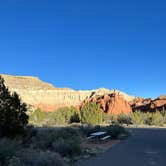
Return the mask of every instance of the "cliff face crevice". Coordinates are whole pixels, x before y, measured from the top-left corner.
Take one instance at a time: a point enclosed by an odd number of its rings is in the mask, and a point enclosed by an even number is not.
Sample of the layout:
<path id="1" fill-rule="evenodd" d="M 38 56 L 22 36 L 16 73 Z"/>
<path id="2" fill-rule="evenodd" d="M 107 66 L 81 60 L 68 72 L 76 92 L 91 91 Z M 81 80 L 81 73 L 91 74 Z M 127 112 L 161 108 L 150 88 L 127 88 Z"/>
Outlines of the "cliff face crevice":
<path id="1" fill-rule="evenodd" d="M 8 87 L 11 92 L 15 91 L 16 92 L 20 95 L 21 99 L 29 105 L 30 105 L 34 108 L 40 108 L 45 111 L 53 111 L 58 108 L 66 106 L 77 106 L 81 104 L 85 99 L 97 96 L 101 96 L 107 94 L 111 94 L 116 92 L 112 90 L 101 88 L 102 89 L 92 90 L 88 90 L 82 91 L 84 90 L 78 90 L 78 91 L 67 88 L 57 88 L 50 84 L 42 81 L 38 78 L 37 77 L 25 76 L 14 76 L 1 74 L 5 81 L 6 86 Z M 122 92 L 118 91 L 116 91 L 118 93 L 122 95 L 125 99 L 127 101 L 132 101 L 134 97 L 128 95 Z"/>

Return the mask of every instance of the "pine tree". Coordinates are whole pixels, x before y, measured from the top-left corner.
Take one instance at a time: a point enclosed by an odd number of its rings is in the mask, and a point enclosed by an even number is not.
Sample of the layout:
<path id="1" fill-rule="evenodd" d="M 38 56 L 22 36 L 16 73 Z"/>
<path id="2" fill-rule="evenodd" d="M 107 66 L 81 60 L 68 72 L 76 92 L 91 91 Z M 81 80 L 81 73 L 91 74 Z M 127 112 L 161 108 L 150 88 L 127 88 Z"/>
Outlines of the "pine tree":
<path id="1" fill-rule="evenodd" d="M 4 79 L 0 76 L 0 136 L 2 137 L 6 136 L 9 137 L 13 137 L 17 135 L 23 134 L 24 131 L 24 127 L 28 124 L 28 116 L 26 113 L 28 109 L 27 110 L 27 105 L 24 103 L 22 103 L 20 98 L 16 92 L 12 93 L 11 93 L 5 85 L 4 83 Z"/>

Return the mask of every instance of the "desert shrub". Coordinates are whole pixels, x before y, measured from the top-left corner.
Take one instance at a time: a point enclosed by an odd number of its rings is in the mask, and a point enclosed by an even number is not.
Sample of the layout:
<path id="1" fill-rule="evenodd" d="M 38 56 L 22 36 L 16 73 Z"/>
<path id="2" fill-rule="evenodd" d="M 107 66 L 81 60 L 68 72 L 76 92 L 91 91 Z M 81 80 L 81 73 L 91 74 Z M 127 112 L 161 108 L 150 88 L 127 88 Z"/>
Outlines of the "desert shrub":
<path id="1" fill-rule="evenodd" d="M 145 114 L 144 115 L 144 120 L 145 122 L 144 123 L 148 125 L 160 126 L 164 125 L 164 119 L 163 115 L 159 112 L 149 113 L 149 112 Z"/>
<path id="2" fill-rule="evenodd" d="M 82 136 L 86 137 L 87 136 L 91 133 L 92 133 L 92 131 L 94 128 L 94 126 L 88 125 L 85 126 L 83 125 L 79 127 L 79 130 L 81 134 L 82 132 Z"/>
<path id="3" fill-rule="evenodd" d="M 144 123 L 144 117 L 143 113 L 139 112 L 141 111 L 137 111 L 132 113 L 131 112 L 131 116 L 130 114 L 131 118 L 132 124 L 139 125 L 143 125 Z"/>
<path id="4" fill-rule="evenodd" d="M 55 120 L 56 118 L 55 123 L 60 124 L 66 124 L 70 123 L 70 119 L 72 115 L 72 114 L 69 108 L 67 107 L 65 108 L 61 108 L 55 111 L 55 115 L 54 118 Z"/>
<path id="5" fill-rule="evenodd" d="M 108 124 L 114 124 L 119 123 L 117 121 L 117 117 L 119 117 L 115 114 L 114 114 L 110 113 L 112 114 L 103 113 L 103 123 Z"/>
<path id="6" fill-rule="evenodd" d="M 63 156 L 70 156 L 75 154 L 79 154 L 81 151 L 80 145 L 81 141 L 81 139 L 79 131 L 75 129 L 69 128 L 63 128 L 59 129 L 48 129 L 41 131 L 37 133 L 36 137 L 33 138 L 32 143 L 34 148 L 43 150 L 47 150 L 49 149 L 58 153 L 62 155 Z"/>
<path id="7" fill-rule="evenodd" d="M 102 122 L 106 124 L 112 123 L 111 122 L 109 114 L 103 112 L 102 117 Z"/>
<path id="8" fill-rule="evenodd" d="M 97 125 L 102 123 L 102 121 L 103 117 L 102 112 L 98 104 L 91 102 L 87 103 L 81 108 L 81 122 L 84 123 L 93 125 Z"/>
<path id="9" fill-rule="evenodd" d="M 145 126 L 146 125 L 152 125 L 152 113 L 148 112 L 146 113 L 142 113 Z"/>
<path id="10" fill-rule="evenodd" d="M 163 109 L 161 112 L 162 118 L 163 116 L 163 122 L 165 126 L 166 123 L 166 110 Z"/>
<path id="11" fill-rule="evenodd" d="M 27 105 L 24 103 L 22 103 L 17 93 L 15 93 L 15 92 L 11 94 L 8 89 L 5 85 L 4 82 L 4 80 L 1 76 L 0 79 L 0 136 L 14 137 L 14 136 L 23 134 L 24 131 L 24 127 L 27 125 L 28 121 L 28 116 L 26 113 L 28 109 L 27 110 Z"/>
<path id="12" fill-rule="evenodd" d="M 159 126 L 163 126 L 164 124 L 164 118 L 160 112 L 155 112 L 157 113 L 152 113 L 152 123 L 150 124 L 157 126 L 158 125 Z"/>
<path id="13" fill-rule="evenodd" d="M 76 123 L 79 122 L 80 122 L 80 112 L 74 107 L 63 107 L 65 108 L 60 108 L 53 112 L 49 113 L 47 113 L 47 115 L 45 119 L 46 125 L 50 126 L 53 125 L 65 125 L 76 122 Z"/>
<path id="14" fill-rule="evenodd" d="M 32 144 L 33 148 L 38 149 L 46 150 L 50 148 L 51 148 L 52 144 L 52 142 L 56 141 L 58 136 L 58 134 L 56 130 L 55 128 L 55 130 L 51 129 L 43 129 L 45 130 L 38 131 L 35 137 L 32 137 Z"/>
<path id="15" fill-rule="evenodd" d="M 106 126 L 105 131 L 107 131 L 108 135 L 109 133 L 113 139 L 121 139 L 128 136 L 128 133 L 125 129 L 125 128 L 119 125 L 111 125 L 107 127 Z"/>
<path id="16" fill-rule="evenodd" d="M 29 147 L 29 146 L 31 143 L 31 139 L 35 137 L 36 137 L 37 133 L 37 129 L 32 126 L 27 126 L 25 129 L 24 135 L 23 135 L 22 139 L 22 143 L 24 147 Z"/>
<path id="17" fill-rule="evenodd" d="M 117 122 L 121 124 L 127 124 L 128 125 L 132 123 L 132 120 L 130 116 L 131 115 L 127 115 L 123 113 L 122 113 L 120 114 L 119 114 L 117 118 Z"/>
<path id="18" fill-rule="evenodd" d="M 17 157 L 14 156 L 10 159 L 9 160 L 7 166 L 22 166 L 20 159 Z"/>
<path id="19" fill-rule="evenodd" d="M 79 123 L 81 118 L 81 115 L 79 110 L 78 110 L 74 107 L 70 107 L 71 115 L 70 119 L 70 123 Z"/>
<path id="20" fill-rule="evenodd" d="M 73 141 L 75 140 L 69 139 L 59 138 L 57 141 L 53 142 L 52 147 L 53 150 L 57 152 L 63 156 L 70 156 L 79 155 L 81 152 L 80 144 L 78 144 L 78 142 Z"/>
<path id="21" fill-rule="evenodd" d="M 7 138 L 4 138 L 0 140 L 0 165 L 4 165 L 7 164 L 7 161 L 14 156 L 16 152 L 20 147 L 20 143 L 16 140 L 12 140 Z"/>
<path id="22" fill-rule="evenodd" d="M 92 126 L 86 127 L 86 136 L 90 136 L 91 133 L 94 133 L 100 131 L 104 131 L 105 127 L 101 127 L 100 125 L 95 125 L 97 126 Z"/>
<path id="23" fill-rule="evenodd" d="M 46 125 L 50 126 L 59 125 L 65 125 L 67 120 L 64 118 L 68 117 L 63 115 L 66 114 L 64 112 L 68 110 L 64 110 L 64 107 L 63 109 L 59 109 L 54 112 L 48 114 L 47 119 Z"/>
<path id="24" fill-rule="evenodd" d="M 147 125 L 162 126 L 165 124 L 166 124 L 166 112 L 161 111 L 163 112 L 156 111 L 158 112 L 146 112 L 146 113 L 139 111 L 132 113 L 131 116 L 132 123 L 138 125 L 144 125 L 142 124 Z"/>
<path id="25" fill-rule="evenodd" d="M 46 117 L 46 114 L 48 114 L 42 111 L 42 110 L 38 108 L 39 109 L 34 110 L 33 112 L 29 114 L 29 122 L 33 124 L 38 124 L 38 125 L 42 124 Z"/>
<path id="26" fill-rule="evenodd" d="M 21 164 L 25 166 L 54 166 L 52 165 L 60 166 L 64 166 L 65 164 L 61 158 L 57 153 L 48 151 L 43 151 L 31 149 L 23 149 L 16 154 L 16 155 L 20 160 Z"/>

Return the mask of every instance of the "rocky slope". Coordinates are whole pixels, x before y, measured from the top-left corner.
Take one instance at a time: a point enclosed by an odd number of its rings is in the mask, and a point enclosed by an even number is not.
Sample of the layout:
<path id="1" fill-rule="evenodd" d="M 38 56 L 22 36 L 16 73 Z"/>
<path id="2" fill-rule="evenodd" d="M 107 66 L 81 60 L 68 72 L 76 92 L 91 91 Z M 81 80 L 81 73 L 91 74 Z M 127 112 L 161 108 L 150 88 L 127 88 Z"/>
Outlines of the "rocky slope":
<path id="1" fill-rule="evenodd" d="M 148 112 L 148 111 L 152 112 L 166 110 L 166 96 L 164 95 L 162 96 L 161 96 L 155 99 L 149 98 L 145 99 L 141 98 L 135 98 L 133 101 L 129 102 L 131 106 L 133 111 L 135 111 L 139 110 L 143 112 Z"/>
<path id="2" fill-rule="evenodd" d="M 8 86 L 9 90 L 13 92 L 14 91 L 16 91 L 20 96 L 23 101 L 30 105 L 34 108 L 40 108 L 45 111 L 53 111 L 58 108 L 66 106 L 77 106 L 87 99 L 102 96 L 108 94 L 115 94 L 115 93 L 121 96 L 125 102 L 129 102 L 133 100 L 135 98 L 124 93 L 123 92 L 105 89 L 103 88 L 95 90 L 86 90 L 82 91 L 80 90 L 78 91 L 70 89 L 64 88 L 57 88 L 50 84 L 46 83 L 42 81 L 38 78 L 37 77 L 21 76 L 17 76 L 5 75 L 1 74 L 5 81 L 6 86 Z M 117 105 L 119 105 L 118 102 Z"/>

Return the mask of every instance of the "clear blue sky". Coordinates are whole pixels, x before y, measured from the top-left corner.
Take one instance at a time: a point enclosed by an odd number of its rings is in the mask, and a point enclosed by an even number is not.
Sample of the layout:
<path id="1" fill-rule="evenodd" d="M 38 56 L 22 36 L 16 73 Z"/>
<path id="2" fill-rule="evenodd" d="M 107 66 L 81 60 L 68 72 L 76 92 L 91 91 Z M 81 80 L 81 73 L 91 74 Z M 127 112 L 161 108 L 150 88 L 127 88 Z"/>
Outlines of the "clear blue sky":
<path id="1" fill-rule="evenodd" d="M 40 77 L 43 80 L 52 83 L 58 87 L 70 87 L 76 89 L 93 89 L 101 87 L 119 89 L 135 96 L 156 97 L 162 94 L 166 94 L 166 0 L 6 0 L 0 2 L 0 73 L 19 75 L 31 75 Z"/>

